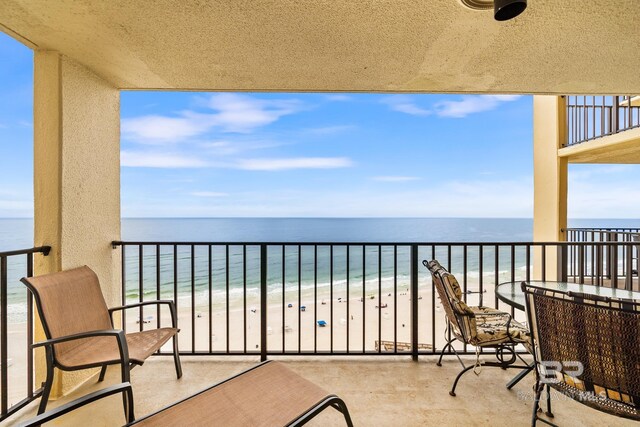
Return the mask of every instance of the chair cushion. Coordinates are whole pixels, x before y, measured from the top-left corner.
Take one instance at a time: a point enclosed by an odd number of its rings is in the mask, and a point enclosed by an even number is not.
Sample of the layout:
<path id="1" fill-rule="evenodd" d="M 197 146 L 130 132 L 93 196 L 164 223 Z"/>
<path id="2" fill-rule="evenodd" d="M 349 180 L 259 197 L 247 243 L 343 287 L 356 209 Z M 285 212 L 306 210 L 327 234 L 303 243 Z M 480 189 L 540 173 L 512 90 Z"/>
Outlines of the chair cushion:
<path id="1" fill-rule="evenodd" d="M 95 337 L 78 340 L 78 344 L 73 351 L 56 354 L 57 362 L 66 368 L 70 368 L 82 366 L 98 366 L 106 364 L 113 364 L 120 363 L 120 355 L 116 338 L 108 336 L 106 337 Z M 178 330 L 174 328 L 161 328 L 151 330 L 126 334 L 126 338 L 130 361 L 141 365 L 152 354 L 159 349 L 171 338 L 177 334 Z"/>
<path id="2" fill-rule="evenodd" d="M 440 273 L 445 290 L 446 291 L 450 301 L 456 311 L 461 314 L 473 314 L 473 312 L 466 303 L 462 300 L 462 291 L 458 281 L 453 274 L 446 272 Z"/>
<path id="3" fill-rule="evenodd" d="M 474 307 L 476 328 L 476 333 L 475 338 L 471 344 L 482 346 L 490 346 L 510 342 L 526 344 L 530 344 L 530 336 L 529 329 L 522 324 L 512 319 L 507 330 L 507 325 L 511 316 L 507 313 L 486 307 Z"/>
<path id="4" fill-rule="evenodd" d="M 447 301 L 441 301 L 443 305 L 448 303 L 456 319 L 450 319 L 454 335 L 461 340 L 472 345 L 481 346 L 491 346 L 509 342 L 522 343 L 529 351 L 531 339 L 530 341 L 528 328 L 512 319 L 507 334 L 507 326 L 510 316 L 509 314 L 493 308 L 482 306 L 468 306 L 462 298 L 463 294 L 461 287 L 455 277 L 439 264 L 437 260 L 428 261 L 427 266 L 432 274 L 437 289 L 441 299 L 443 299 L 442 290 L 446 295 Z"/>

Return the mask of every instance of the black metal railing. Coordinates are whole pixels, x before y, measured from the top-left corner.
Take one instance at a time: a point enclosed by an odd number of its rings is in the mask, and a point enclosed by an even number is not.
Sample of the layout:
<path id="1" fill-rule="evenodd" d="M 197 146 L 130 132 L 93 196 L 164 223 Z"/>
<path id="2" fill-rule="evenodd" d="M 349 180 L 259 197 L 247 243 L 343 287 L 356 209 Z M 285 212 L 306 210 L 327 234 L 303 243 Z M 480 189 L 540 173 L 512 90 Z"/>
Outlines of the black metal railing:
<path id="1" fill-rule="evenodd" d="M 566 114 L 567 138 L 565 146 L 570 146 L 604 136 L 613 134 L 640 126 L 640 106 L 633 103 L 640 103 L 639 96 L 580 96 L 572 95 L 566 97 Z"/>
<path id="2" fill-rule="evenodd" d="M 628 242 L 637 241 L 636 236 L 640 235 L 640 228 L 628 227 L 616 227 L 612 228 L 569 228 L 563 229 L 567 241 L 572 242 L 583 242 L 606 241 L 615 241 Z"/>
<path id="3" fill-rule="evenodd" d="M 33 276 L 33 256 L 37 253 L 47 256 L 52 248 L 46 246 L 20 250 L 0 252 L 0 397 L 0 422 L 41 395 L 41 388 L 34 390 L 34 363 L 33 352 L 34 314 L 32 297 L 18 280 L 21 276 Z M 26 372 L 10 372 L 10 361 L 16 361 L 24 359 Z M 13 338 L 10 342 L 8 328 L 10 323 L 19 329 L 12 331 Z M 12 306 L 20 309 L 10 311 L 16 319 L 9 319 L 9 310 Z M 19 346 L 24 337 L 25 345 Z M 25 307 L 25 313 L 21 312 L 21 307 Z M 13 369 L 17 369 L 21 366 L 17 364 Z M 15 354 L 10 358 L 10 351 Z M 9 303 L 10 295 L 13 300 Z"/>
<path id="4" fill-rule="evenodd" d="M 563 230 L 567 241 L 585 243 L 586 245 L 571 248 L 568 254 L 569 258 L 568 262 L 571 267 L 570 273 L 579 276 L 585 271 L 594 276 L 601 276 L 616 282 L 620 277 L 624 277 L 627 288 L 633 286 L 633 279 L 638 277 L 640 246 L 640 228 L 628 228 L 568 228 Z M 604 243 L 595 247 L 588 245 L 595 242 Z M 624 245 L 616 245 L 620 242 L 629 243 Z"/>
<path id="5" fill-rule="evenodd" d="M 624 268 L 625 276 L 608 274 L 606 252 L 611 247 L 631 253 L 632 242 L 531 243 L 527 242 L 407 243 L 175 242 L 114 242 L 114 247 L 122 246 L 122 304 L 157 299 L 172 299 L 176 301 L 179 317 L 181 355 L 255 355 L 264 358 L 274 355 L 410 355 L 415 359 L 420 355 L 436 354 L 446 341 L 437 332 L 445 330 L 444 314 L 435 293 L 430 274 L 420 264 L 420 260 L 436 258 L 459 278 L 467 302 L 471 305 L 486 305 L 511 311 L 517 319 L 524 320 L 524 314 L 505 306 L 495 297 L 494 288 L 498 283 L 525 280 L 557 279 L 597 285 L 630 288 L 637 287 L 637 278 L 628 264 Z M 141 329 L 161 324 L 159 313 L 147 307 L 124 321 L 124 329 Z M 458 351 L 472 353 L 464 345 Z M 162 350 L 158 354 L 172 354 Z"/>

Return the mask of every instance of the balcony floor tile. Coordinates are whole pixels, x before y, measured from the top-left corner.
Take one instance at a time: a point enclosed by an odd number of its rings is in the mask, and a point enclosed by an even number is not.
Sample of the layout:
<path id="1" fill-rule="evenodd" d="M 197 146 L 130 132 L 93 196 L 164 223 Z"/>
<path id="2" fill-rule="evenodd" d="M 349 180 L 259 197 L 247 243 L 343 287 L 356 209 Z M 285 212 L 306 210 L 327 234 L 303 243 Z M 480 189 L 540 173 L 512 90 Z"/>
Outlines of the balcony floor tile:
<path id="1" fill-rule="evenodd" d="M 533 378 L 533 373 L 510 391 L 504 385 L 518 371 L 484 367 L 479 376 L 467 372 L 459 384 L 456 397 L 449 396 L 448 391 L 460 367 L 456 359 L 451 358 L 445 361 L 442 367 L 436 367 L 434 357 L 421 358 L 417 364 L 406 357 L 372 358 L 292 358 L 283 359 L 290 368 L 329 391 L 338 395 L 346 401 L 356 426 L 392 425 L 396 426 L 463 425 L 493 426 L 497 425 L 530 426 Z M 183 378 L 176 381 L 172 358 L 156 357 L 132 371 L 136 414 L 140 417 L 207 387 L 257 363 L 254 358 L 240 358 L 183 357 Z M 555 415 L 554 422 L 561 426 L 599 426 L 604 425 L 631 426 L 635 423 L 599 412 L 554 393 L 553 408 Z M 118 426 L 124 422 L 121 398 L 112 397 L 85 407 L 60 419 L 59 425 L 80 426 Z M 102 385 L 92 381 L 68 397 L 51 403 L 51 407 L 59 405 L 69 399 L 119 381 L 118 368 L 110 368 Z M 344 426 L 340 413 L 329 409 L 315 419 L 310 426 Z M 11 418 L 9 425 L 32 417 L 35 413 L 35 402 L 18 415 Z M 473 363 L 474 358 L 466 358 L 465 362 Z"/>

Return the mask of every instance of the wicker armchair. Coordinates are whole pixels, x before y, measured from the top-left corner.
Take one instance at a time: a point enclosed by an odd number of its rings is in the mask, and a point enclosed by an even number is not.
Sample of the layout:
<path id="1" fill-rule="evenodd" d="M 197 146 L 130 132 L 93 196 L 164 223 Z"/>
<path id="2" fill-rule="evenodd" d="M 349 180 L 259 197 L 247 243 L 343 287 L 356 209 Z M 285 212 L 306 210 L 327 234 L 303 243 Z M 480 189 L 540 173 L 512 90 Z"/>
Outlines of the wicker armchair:
<path id="1" fill-rule="evenodd" d="M 523 282 L 522 286 L 526 299 L 527 312 L 535 345 L 534 357 L 536 368 L 535 402 L 532 419 L 533 427 L 538 420 L 550 425 L 555 425 L 538 415 L 539 400 L 545 384 L 565 395 L 595 409 L 621 417 L 640 421 L 640 302 L 598 296 L 579 293 L 550 290 L 530 285 Z"/>
<path id="2" fill-rule="evenodd" d="M 97 276 L 89 267 L 83 267 L 41 276 L 22 279 L 34 297 L 47 340 L 33 344 L 33 348 L 46 347 L 47 375 L 38 412 L 39 414 L 45 411 L 53 380 L 54 368 L 69 371 L 101 367 L 99 381 L 103 380 L 108 365 L 121 364 L 122 383 L 129 383 L 129 371 L 136 365 L 142 365 L 147 358 L 163 346 L 169 339 L 173 338 L 174 360 L 178 379 L 183 376 L 177 346 L 177 335 L 178 331 L 175 306 L 172 301 L 149 301 L 108 309 L 100 288 Z M 113 312 L 149 304 L 169 306 L 172 319 L 172 327 L 162 328 L 126 334 L 122 330 L 114 329 L 112 316 Z"/>
<path id="3" fill-rule="evenodd" d="M 530 337 L 528 329 L 523 325 L 512 319 L 510 314 L 492 308 L 481 306 L 472 307 L 467 305 L 462 298 L 462 291 L 455 277 L 451 274 L 435 260 L 429 261 L 424 260 L 423 264 L 431 273 L 434 285 L 444 308 L 447 320 L 447 328 L 444 335 L 447 341 L 440 354 L 437 365 L 440 366 L 444 354 L 449 348 L 454 352 L 463 368 L 456 378 L 449 394 L 455 396 L 455 390 L 458 382 L 462 375 L 470 370 L 485 366 L 499 367 L 503 369 L 510 368 L 529 370 L 528 364 L 522 360 L 515 350 L 515 346 L 519 344 L 530 346 Z M 453 345 L 456 340 L 476 347 L 476 364 L 469 366 L 465 366 Z M 498 362 L 481 361 L 479 357 L 481 348 L 494 348 Z M 523 365 L 514 364 L 519 357 Z"/>

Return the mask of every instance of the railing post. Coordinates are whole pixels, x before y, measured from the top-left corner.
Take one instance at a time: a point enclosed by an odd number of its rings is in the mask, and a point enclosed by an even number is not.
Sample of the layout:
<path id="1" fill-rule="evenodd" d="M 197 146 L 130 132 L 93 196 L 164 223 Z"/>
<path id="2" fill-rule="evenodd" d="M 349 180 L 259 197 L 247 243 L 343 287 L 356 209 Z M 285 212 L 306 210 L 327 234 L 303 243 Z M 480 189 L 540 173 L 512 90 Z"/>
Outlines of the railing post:
<path id="1" fill-rule="evenodd" d="M 607 246 L 608 257 L 607 258 L 607 275 L 611 282 L 611 287 L 617 288 L 618 274 L 618 245 L 615 243 L 613 243 Z M 614 232 L 608 233 L 607 237 L 608 241 L 612 242 L 618 242 L 618 234 Z"/>
<path id="2" fill-rule="evenodd" d="M 580 284 L 584 284 L 585 261 L 585 246 L 581 244 L 578 247 L 578 280 Z"/>
<path id="3" fill-rule="evenodd" d="M 565 244 L 560 244 L 557 250 L 557 257 L 558 255 L 557 264 L 557 275 L 558 281 L 567 281 L 568 279 L 567 260 L 568 262 L 568 246 Z"/>
<path id="4" fill-rule="evenodd" d="M 0 361 L 1 365 L 0 370 L 1 394 L 1 409 L 2 419 L 8 413 L 8 358 L 7 343 L 8 339 L 7 322 L 8 318 L 7 313 L 7 288 L 8 284 L 7 277 L 7 257 L 0 257 L 0 297 L 2 304 L 0 322 L 0 332 L 1 350 Z"/>
<path id="5" fill-rule="evenodd" d="M 261 318 L 260 322 L 260 347 L 261 361 L 267 361 L 267 276 L 267 244 L 261 244 L 260 247 L 260 314 Z"/>
<path id="6" fill-rule="evenodd" d="M 625 285 L 625 289 L 631 291 L 633 287 L 633 246 L 629 245 L 625 247 L 625 262 L 626 266 L 625 270 L 626 272 Z"/>
<path id="7" fill-rule="evenodd" d="M 27 329 L 27 343 L 26 347 L 27 363 L 27 398 L 33 398 L 33 384 L 34 382 L 33 377 L 34 373 L 33 364 L 33 347 L 32 349 L 34 332 L 33 323 L 33 298 L 31 293 L 28 289 L 26 294 L 27 298 L 27 317 L 26 321 Z M 27 254 L 27 277 L 33 277 L 33 262 L 34 254 Z"/>
<path id="8" fill-rule="evenodd" d="M 611 111 L 611 134 L 614 134 L 618 132 L 619 124 L 619 96 L 613 96 L 613 103 Z"/>
<path id="9" fill-rule="evenodd" d="M 411 245 L 411 309 L 412 331 L 411 341 L 412 345 L 412 361 L 418 361 L 418 246 L 414 244 L 415 245 Z"/>

